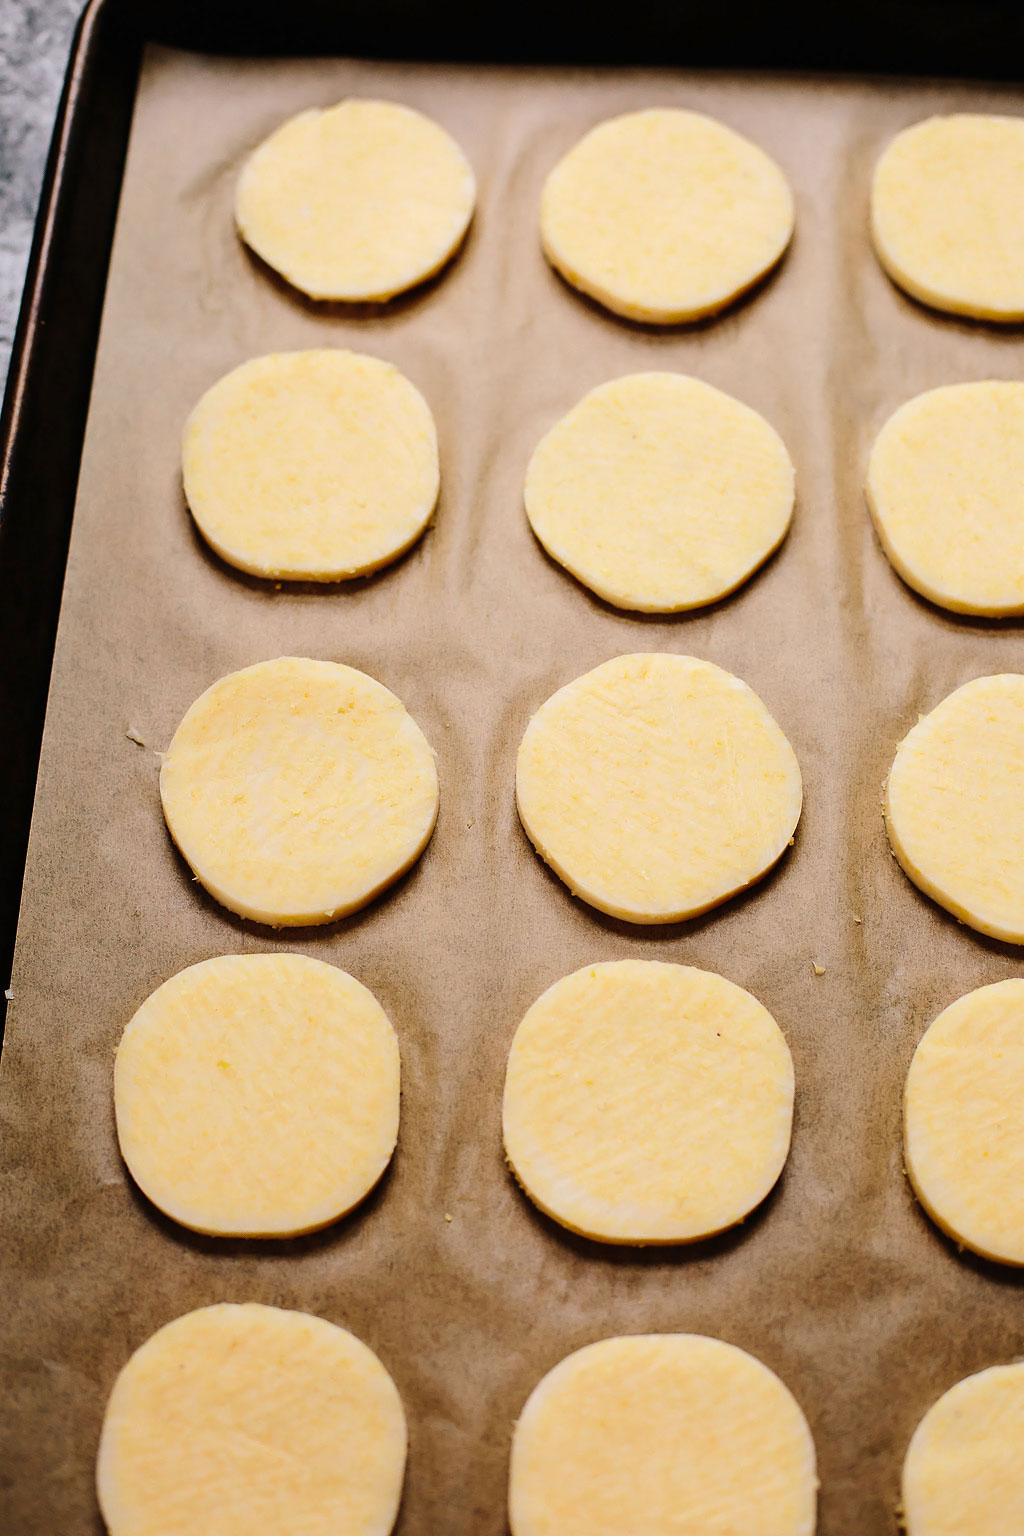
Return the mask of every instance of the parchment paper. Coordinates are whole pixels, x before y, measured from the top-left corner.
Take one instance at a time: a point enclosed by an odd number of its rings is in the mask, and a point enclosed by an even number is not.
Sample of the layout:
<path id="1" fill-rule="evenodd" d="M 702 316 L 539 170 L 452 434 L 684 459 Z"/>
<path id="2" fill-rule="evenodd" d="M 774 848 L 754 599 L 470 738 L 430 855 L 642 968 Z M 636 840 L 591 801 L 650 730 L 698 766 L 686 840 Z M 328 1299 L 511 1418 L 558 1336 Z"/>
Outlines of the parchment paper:
<path id="1" fill-rule="evenodd" d="M 896 744 L 917 717 L 968 677 L 1024 667 L 1020 625 L 956 620 L 915 598 L 889 568 L 870 528 L 861 490 L 869 444 L 890 412 L 913 393 L 951 381 L 1020 375 L 1021 334 L 936 317 L 901 296 L 881 274 L 866 240 L 866 199 L 873 161 L 894 131 L 936 110 L 1020 111 L 1015 92 L 977 87 L 686 74 L 454 69 L 344 62 L 229 62 L 151 51 L 143 71 L 106 301 L 39 782 L 0 1090 L 4 1408 L 0 1420 L 0 1529 L 12 1536 L 81 1536 L 101 1530 L 91 1480 L 98 1431 L 110 1384 L 132 1350 L 176 1314 L 219 1300 L 254 1300 L 316 1312 L 354 1330 L 393 1373 L 408 1412 L 411 1443 L 400 1536 L 500 1536 L 503 1530 L 511 1426 L 534 1383 L 569 1351 L 615 1332 L 702 1331 L 741 1345 L 779 1372 L 806 1412 L 819 1450 L 821 1536 L 877 1536 L 894 1531 L 900 1462 L 919 1416 L 959 1377 L 1022 1351 L 1024 1305 L 1019 1274 L 958 1254 L 917 1208 L 901 1170 L 900 1097 L 909 1058 L 928 1021 L 967 989 L 1022 972 L 1024 955 L 960 927 L 912 888 L 888 854 L 879 792 Z M 796 1059 L 797 1105 L 792 1154 L 777 1191 L 739 1231 L 686 1250 L 616 1251 L 571 1236 L 538 1214 L 512 1183 L 501 1156 L 500 1099 L 507 1048 L 522 1013 L 550 982 L 586 962 L 652 956 L 714 969 L 753 991 L 777 1017 Z M 111 1107 L 111 1058 L 126 1021 L 154 987 L 182 967 L 213 954 L 298 949 L 350 970 L 380 997 L 401 1039 L 404 1095 L 399 1149 L 382 1187 L 357 1214 L 316 1236 L 287 1242 L 218 1241 L 192 1235 L 161 1217 L 133 1187 L 118 1156 Z M 530 713 L 558 686 L 616 653 L 661 649 L 707 657 L 750 682 L 786 731 L 802 764 L 807 799 L 794 850 L 755 892 L 692 924 L 634 929 L 577 904 L 535 856 L 514 814 L 513 756 Z M 341 659 L 399 693 L 438 752 L 443 804 L 435 837 L 413 873 L 365 912 L 328 928 L 275 933 L 235 919 L 205 896 L 171 848 L 159 810 L 156 757 L 194 697 L 222 673 L 280 653 Z M 398 566 L 348 588 L 273 587 L 224 567 L 194 534 L 180 494 L 178 456 L 182 421 L 202 390 L 251 354 L 322 345 L 352 346 L 392 360 L 422 389 L 438 420 L 444 486 L 435 528 Z M 791 535 L 767 568 L 731 600 L 690 617 L 644 620 L 602 606 L 540 552 L 521 510 L 523 469 L 539 436 L 592 385 L 649 367 L 689 371 L 750 403 L 778 428 L 798 465 L 798 506 Z M 543 175 L 580 134 L 606 115 L 659 102 L 706 110 L 753 137 L 782 164 L 797 193 L 797 237 L 779 273 L 724 318 L 687 329 L 652 331 L 606 316 L 551 274 L 538 251 L 536 208 Z M 354 93 L 396 98 L 433 114 L 465 146 L 479 178 L 479 211 L 465 250 L 438 282 L 382 311 L 308 305 L 247 254 L 232 232 L 232 187 L 245 154 L 285 116 Z"/>

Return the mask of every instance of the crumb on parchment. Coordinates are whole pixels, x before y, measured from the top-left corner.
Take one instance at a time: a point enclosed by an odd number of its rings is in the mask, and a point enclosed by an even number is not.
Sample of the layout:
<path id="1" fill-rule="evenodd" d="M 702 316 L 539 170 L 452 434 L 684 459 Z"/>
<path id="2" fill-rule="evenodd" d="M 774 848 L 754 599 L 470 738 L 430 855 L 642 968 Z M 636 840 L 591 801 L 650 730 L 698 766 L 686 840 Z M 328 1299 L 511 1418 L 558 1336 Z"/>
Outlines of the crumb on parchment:
<path id="1" fill-rule="evenodd" d="M 825 967 L 817 963 L 812 961 L 812 969 L 815 976 L 821 976 L 825 974 Z"/>

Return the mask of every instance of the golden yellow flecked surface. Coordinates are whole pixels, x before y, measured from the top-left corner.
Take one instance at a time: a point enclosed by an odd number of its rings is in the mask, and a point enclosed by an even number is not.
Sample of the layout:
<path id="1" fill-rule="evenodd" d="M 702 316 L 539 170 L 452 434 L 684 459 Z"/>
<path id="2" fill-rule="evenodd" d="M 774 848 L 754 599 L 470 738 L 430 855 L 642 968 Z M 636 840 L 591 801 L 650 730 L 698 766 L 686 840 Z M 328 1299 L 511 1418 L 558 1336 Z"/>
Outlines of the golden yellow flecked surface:
<path id="1" fill-rule="evenodd" d="M 656 107 L 607 120 L 586 134 L 549 174 L 541 198 L 541 240 L 546 257 L 566 280 L 619 315 L 664 325 L 713 314 L 748 289 L 777 262 L 791 239 L 794 217 L 792 193 L 782 171 L 760 148 L 721 123 L 692 111 Z"/>
<path id="2" fill-rule="evenodd" d="M 400 556 L 419 538 L 434 511 L 439 489 L 438 446 L 433 418 L 423 397 L 392 364 L 343 349 L 270 354 L 248 361 L 219 380 L 202 396 L 185 425 L 182 454 L 184 490 L 191 513 L 204 538 L 223 559 L 248 573 L 271 578 L 329 581 L 370 573 Z"/>
<path id="3" fill-rule="evenodd" d="M 913 728 L 897 749 L 886 788 L 885 813 L 891 846 L 905 872 L 919 888 L 961 920 L 981 932 L 1010 943 L 1024 943 L 1024 675 L 1012 673 L 974 679 L 954 691 Z"/>
<path id="4" fill-rule="evenodd" d="M 792 747 L 757 695 L 742 681 L 711 663 L 686 656 L 655 653 L 616 657 L 558 690 L 534 715 L 522 739 L 517 760 L 517 803 L 521 820 L 537 851 L 575 894 L 605 913 L 639 923 L 664 923 L 700 914 L 757 881 L 779 859 L 794 833 L 801 809 L 801 775 Z"/>
<path id="5" fill-rule="evenodd" d="M 438 812 L 438 783 L 433 754 L 423 734 L 394 694 L 364 673 L 334 662 L 284 657 L 251 666 L 216 681 L 187 711 L 164 758 L 160 778 L 162 803 L 170 834 L 202 884 L 220 903 L 243 916 L 273 926 L 325 923 L 363 906 L 413 864 L 429 840 Z"/>
<path id="6" fill-rule="evenodd" d="M 871 230 L 878 257 L 891 278 L 915 298 L 943 311 L 999 321 L 1024 319 L 1024 119 L 984 114 L 958 114 L 923 120 L 897 135 L 883 153 L 875 169 L 871 197 Z"/>
<path id="7" fill-rule="evenodd" d="M 812 1536 L 816 1522 L 815 1446 L 799 1406 L 779 1378 L 750 1354 L 718 1340 L 696 1335 L 670 1334 L 612 1338 L 584 1347 L 554 1367 L 531 1394 L 514 1432 L 510 1480 L 511 1536 L 799 1536 Z"/>
<path id="8" fill-rule="evenodd" d="M 933 602 L 954 611 L 994 616 L 1024 613 L 1024 384 L 1014 381 L 985 381 L 941 387 L 908 401 L 886 422 L 872 450 L 867 481 L 867 499 L 882 545 L 893 566 L 909 585 Z"/>
<path id="9" fill-rule="evenodd" d="M 459 246 L 473 214 L 476 180 L 463 152 L 447 132 L 425 115 L 397 103 L 352 97 L 327 111 L 308 110 L 285 122 L 260 145 L 245 164 L 236 190 L 235 219 L 243 241 L 289 282 L 316 300 L 383 301 L 425 280 L 439 270 Z"/>
<path id="10" fill-rule="evenodd" d="M 393 1380 L 373 1352 L 347 1331 L 313 1315 L 249 1303 L 216 1305 L 188 1313 L 157 1331 L 132 1355 L 115 1382 L 104 1420 L 97 1467 L 98 1497 L 110 1536 L 303 1536 L 388 1536 L 397 1516 L 406 1456 L 406 1422 Z"/>
<path id="11" fill-rule="evenodd" d="M 572 1230 L 603 1241 L 626 1244 L 687 1242 L 716 1233 L 742 1220 L 764 1198 L 780 1174 L 789 1150 L 794 1094 L 793 1065 L 786 1042 L 768 1011 L 752 995 L 717 974 L 663 962 L 624 960 L 588 966 L 554 983 L 527 1012 L 515 1035 L 509 1055 L 503 1102 L 504 1143 L 511 1167 L 529 1196 L 544 1212 Z"/>
<path id="12" fill-rule="evenodd" d="M 915 1431 L 905 1460 L 902 1483 L 902 1502 L 907 1536 L 1019 1536 L 1024 1527 L 1024 1364 L 993 1366 L 957 1383 L 932 1406 Z"/>
<path id="13" fill-rule="evenodd" d="M 749 407 L 697 379 L 665 371 L 620 377 L 591 391 L 549 431 L 532 455 L 526 478 L 525 505 L 533 531 L 549 554 L 604 600 L 629 610 L 671 613 L 709 603 L 735 590 L 777 548 L 787 532 L 793 507 L 795 472 L 784 444 L 771 426 Z"/>
<path id="14" fill-rule="evenodd" d="M 936 1223 L 958 1243 L 998 1262 L 1024 1266 L 1024 979 L 1010 979 L 972 991 L 949 1006 L 934 1020 L 917 1047 L 907 1079 L 904 1098 L 905 1167 L 919 1200 Z"/>
<path id="15" fill-rule="evenodd" d="M 400 1071 L 398 1043 L 385 1013 L 368 989 L 338 968 L 298 954 L 222 956 L 195 964 L 166 981 L 142 1004 L 126 1028 L 115 1059 L 114 1090 L 118 1140 L 128 1168 L 145 1194 L 166 1214 L 192 1229 L 217 1235 L 290 1236 L 325 1226 L 353 1208 L 379 1181 L 395 1148 L 399 1119 Z"/>

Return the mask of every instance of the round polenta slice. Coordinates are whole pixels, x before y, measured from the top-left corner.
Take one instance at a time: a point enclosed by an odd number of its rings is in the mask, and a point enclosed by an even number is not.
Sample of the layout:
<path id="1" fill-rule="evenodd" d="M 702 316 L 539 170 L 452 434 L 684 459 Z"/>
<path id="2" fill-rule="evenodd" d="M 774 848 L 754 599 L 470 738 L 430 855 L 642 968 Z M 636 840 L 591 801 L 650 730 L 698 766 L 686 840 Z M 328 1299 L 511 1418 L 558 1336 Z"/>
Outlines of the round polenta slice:
<path id="1" fill-rule="evenodd" d="M 567 1228 L 600 1241 L 624 1244 L 688 1242 L 714 1234 L 743 1220 L 775 1184 L 789 1152 L 795 1080 L 789 1048 L 771 1015 L 751 994 L 714 973 L 662 962 L 623 959 L 583 968 L 553 984 L 526 1013 L 514 1037 L 508 1060 L 503 1103 L 504 1144 L 514 1173 L 536 1206 Z"/>
<path id="2" fill-rule="evenodd" d="M 193 519 L 208 544 L 231 565 L 256 576 L 326 582 L 369 574 L 399 557 L 419 538 L 434 512 L 439 490 L 438 445 L 433 419 L 424 398 L 392 364 L 348 351 L 324 349 L 271 355 L 249 360 L 219 380 L 202 396 L 186 423 L 182 452 L 184 491 Z"/>
<path id="3" fill-rule="evenodd" d="M 658 108 L 633 112 L 603 122 L 584 136 L 553 169 L 544 185 L 541 207 L 541 236 L 544 253 L 557 271 L 571 284 L 618 315 L 658 324 L 681 322 L 713 314 L 742 294 L 778 262 L 791 238 L 794 220 L 793 196 L 781 169 L 759 147 L 719 122 L 692 111 Z"/>
<path id="4" fill-rule="evenodd" d="M 314 299 L 356 302 L 387 300 L 436 274 L 458 248 L 468 227 L 475 203 L 475 177 L 464 155 L 450 135 L 435 122 L 409 107 L 386 101 L 350 98 L 327 110 L 307 110 L 283 123 L 255 151 L 244 166 L 236 191 L 235 220 L 243 241 L 287 281 Z"/>
<path id="5" fill-rule="evenodd" d="M 655 652 L 616 657 L 556 691 L 532 717 L 519 747 L 516 781 L 517 806 L 523 825 L 539 854 L 575 894 L 604 913 L 640 924 L 667 923 L 700 914 L 756 882 L 777 862 L 792 838 L 801 810 L 801 776 L 793 749 L 759 698 L 744 682 L 706 660 Z"/>
<path id="6" fill-rule="evenodd" d="M 675 612 L 713 602 L 738 588 L 778 548 L 788 529 L 794 501 L 794 471 L 787 450 L 774 429 L 752 409 L 697 379 L 665 371 L 620 377 L 591 391 L 547 433 L 533 454 L 526 477 L 525 503 L 530 525 L 545 551 L 600 597 L 620 608 L 649 612 Z"/>
<path id="7" fill-rule="evenodd" d="M 885 149 L 875 170 L 871 194 L 871 229 L 876 251 L 885 271 L 903 290 L 932 308 L 991 321 L 1018 321 L 1024 318 L 1024 118 L 976 114 L 931 117 L 900 132 Z"/>
<path id="8" fill-rule="evenodd" d="M 114 1384 L 104 1419 L 97 1463 L 97 1493 L 109 1536 L 255 1536 L 259 1532 L 290 1536 L 389 1536 L 397 1516 L 406 1458 L 406 1422 L 398 1390 L 377 1356 L 351 1333 L 319 1317 L 257 1304 L 218 1304 L 185 1314 L 158 1330 L 129 1359 Z"/>
<path id="9" fill-rule="evenodd" d="M 902 1477 L 903 1522 L 908 1536 L 1016 1536 L 1024 1527 L 1024 1364 L 992 1366 L 958 1382 L 932 1406 L 918 1425 L 907 1452 Z"/>
<path id="10" fill-rule="evenodd" d="M 580 1349 L 557 1364 L 534 1389 L 515 1428 L 511 1457 L 509 1502 L 511 1536 L 709 1536 L 813 1536 L 816 1520 L 815 1448 L 805 1418 L 789 1390 L 764 1364 L 742 1350 L 713 1338 L 683 1333 L 609 1338 Z"/>
<path id="11" fill-rule="evenodd" d="M 208 1234 L 257 1237 L 290 1236 L 324 1227 L 355 1207 L 379 1181 L 394 1151 L 399 1123 L 400 1069 L 398 1045 L 390 1022 L 371 992 L 343 970 L 308 957 L 288 953 L 216 957 L 191 966 L 164 982 L 141 1006 L 125 1029 L 115 1059 L 114 1088 L 117 1131 L 121 1152 L 136 1183 L 161 1211 L 186 1226 Z"/>
<path id="12" fill-rule="evenodd" d="M 253 665 L 216 681 L 187 711 L 164 758 L 159 783 L 169 833 L 201 883 L 223 905 L 244 917 L 275 927 L 324 923 L 364 906 L 414 863 L 430 839 L 438 810 L 438 783 L 433 753 L 422 733 L 393 692 L 358 670 L 328 661 L 286 657 Z"/>
<path id="13" fill-rule="evenodd" d="M 884 805 L 888 834 L 894 852 L 905 873 L 921 890 L 963 922 L 985 934 L 1010 943 L 1024 943 L 1024 675 L 1010 673 L 978 678 L 959 687 L 916 724 L 899 746 L 889 774 Z"/>

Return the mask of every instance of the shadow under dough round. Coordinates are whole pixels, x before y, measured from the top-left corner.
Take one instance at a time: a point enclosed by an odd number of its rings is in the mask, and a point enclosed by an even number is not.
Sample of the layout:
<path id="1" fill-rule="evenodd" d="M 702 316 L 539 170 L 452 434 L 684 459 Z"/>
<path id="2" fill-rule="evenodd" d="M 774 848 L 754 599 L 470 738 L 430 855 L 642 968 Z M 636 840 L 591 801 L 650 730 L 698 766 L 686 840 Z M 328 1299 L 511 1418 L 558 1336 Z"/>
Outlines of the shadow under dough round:
<path id="1" fill-rule="evenodd" d="M 216 681 L 187 711 L 164 757 L 159 782 L 169 833 L 196 876 L 218 902 L 242 916 L 274 927 L 322 924 L 361 908 L 414 864 L 430 839 L 438 811 L 438 783 L 433 751 L 399 699 L 379 682 L 350 667 L 327 661 L 285 657 L 251 666 Z"/>
<path id="2" fill-rule="evenodd" d="M 789 1049 L 774 1019 L 751 994 L 716 974 L 681 965 L 626 959 L 586 967 L 554 983 L 529 1009 L 515 1033 L 508 1060 L 503 1101 L 503 1141 L 511 1167 L 526 1193 L 542 1211 L 571 1230 L 600 1241 L 623 1244 L 692 1242 L 741 1222 L 773 1187 L 789 1154 L 795 1079 Z"/>
<path id="3" fill-rule="evenodd" d="M 163 983 L 140 1007 L 124 1031 L 115 1059 L 114 1092 L 118 1141 L 126 1164 L 143 1193 L 165 1214 L 193 1230 L 220 1236 L 279 1237 L 311 1232 L 336 1220 L 362 1201 L 383 1175 L 395 1148 L 399 1125 L 400 1071 L 398 1043 L 387 1016 L 370 991 L 342 970 L 309 957 L 288 953 L 216 957 L 190 966 Z"/>
<path id="4" fill-rule="evenodd" d="M 314 1531 L 344 1531 L 346 1536 L 388 1536 L 397 1518 L 406 1458 L 406 1422 L 395 1383 L 374 1353 L 349 1332 L 319 1317 L 264 1305 L 225 1303 L 190 1312 L 163 1326 L 135 1351 L 116 1379 L 105 1413 L 97 1463 L 97 1491 L 109 1536 L 135 1536 L 150 1532 L 235 1536 L 241 1532 L 302 1536 Z"/>
<path id="5" fill-rule="evenodd" d="M 814 1536 L 817 1486 L 814 1443 L 800 1406 L 777 1376 L 751 1354 L 716 1339 L 686 1333 L 607 1338 L 567 1356 L 542 1379 L 527 1401 L 513 1434 L 509 1500 L 511 1536 L 632 1536 L 637 1533 L 728 1532 L 730 1536 Z"/>
<path id="6" fill-rule="evenodd" d="M 616 657 L 556 691 L 532 717 L 519 747 L 516 778 L 517 805 L 523 825 L 538 852 L 575 895 L 609 915 L 640 924 L 668 923 L 699 915 L 756 882 L 777 862 L 792 838 L 801 812 L 801 773 L 790 744 L 757 695 L 738 678 L 708 662 L 685 656 L 656 653 Z"/>
<path id="7" fill-rule="evenodd" d="M 914 1433 L 904 1463 L 902 1479 L 902 1512 L 906 1536 L 1013 1536 L 1024 1529 L 1024 1364 L 995 1365 L 957 1382 L 929 1409 Z"/>
<path id="8" fill-rule="evenodd" d="M 906 293 L 937 310 L 992 321 L 1014 322 L 1024 319 L 1024 118 L 977 114 L 931 117 L 900 132 L 887 147 L 876 165 L 871 192 L 871 229 L 876 252 L 885 271 Z"/>
<path id="9" fill-rule="evenodd" d="M 673 324 L 713 314 L 744 293 L 778 262 L 791 239 L 794 220 L 793 196 L 781 170 L 763 150 L 730 128 L 699 113 L 657 107 L 606 120 L 586 134 L 551 171 L 543 188 L 540 219 L 542 248 L 549 261 L 568 282 L 615 313 L 648 323 Z"/>
<path id="10" fill-rule="evenodd" d="M 438 443 L 433 418 L 424 398 L 391 363 L 338 348 L 267 355 L 248 361 L 219 380 L 200 399 L 186 423 L 181 450 L 185 496 L 197 528 L 215 552 L 234 567 L 261 577 L 331 582 L 371 573 L 401 556 L 421 536 L 433 513 L 439 493 Z"/>
<path id="11" fill-rule="evenodd" d="M 954 691 L 915 725 L 898 747 L 886 786 L 884 808 L 890 844 L 903 870 L 921 890 L 971 928 L 1005 942 L 1024 945 L 1024 675 L 1010 673 L 974 679 Z"/>
<path id="12" fill-rule="evenodd" d="M 476 180 L 463 152 L 447 132 L 425 115 L 397 103 L 351 97 L 329 110 L 307 110 L 285 122 L 256 149 L 243 168 L 236 191 L 235 220 L 242 239 L 288 282 L 314 299 L 351 302 L 384 301 L 415 286 L 438 272 L 461 244 L 474 210 Z"/>

